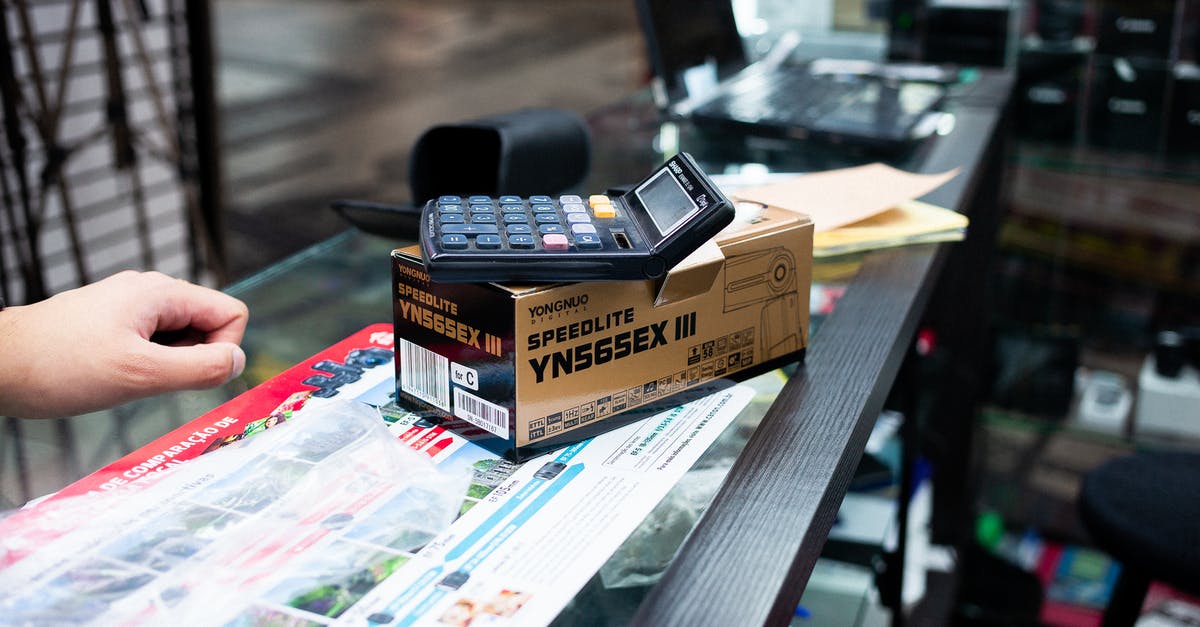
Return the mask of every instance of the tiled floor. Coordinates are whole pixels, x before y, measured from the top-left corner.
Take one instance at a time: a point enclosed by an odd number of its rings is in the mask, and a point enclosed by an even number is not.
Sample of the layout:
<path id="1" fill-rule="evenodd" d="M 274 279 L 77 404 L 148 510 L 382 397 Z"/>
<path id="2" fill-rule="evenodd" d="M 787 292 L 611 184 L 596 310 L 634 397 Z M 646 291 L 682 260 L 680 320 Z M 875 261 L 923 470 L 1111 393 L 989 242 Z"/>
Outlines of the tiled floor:
<path id="1" fill-rule="evenodd" d="M 408 153 L 420 133 L 430 126 L 530 106 L 553 106 L 584 113 L 638 88 L 646 75 L 643 46 L 631 0 L 443 0 L 435 3 L 412 0 L 345 1 L 325 0 L 218 0 L 215 5 L 224 152 L 225 189 L 231 277 L 238 278 L 347 226 L 327 208 L 331 199 L 349 197 L 400 203 L 408 199 Z"/>

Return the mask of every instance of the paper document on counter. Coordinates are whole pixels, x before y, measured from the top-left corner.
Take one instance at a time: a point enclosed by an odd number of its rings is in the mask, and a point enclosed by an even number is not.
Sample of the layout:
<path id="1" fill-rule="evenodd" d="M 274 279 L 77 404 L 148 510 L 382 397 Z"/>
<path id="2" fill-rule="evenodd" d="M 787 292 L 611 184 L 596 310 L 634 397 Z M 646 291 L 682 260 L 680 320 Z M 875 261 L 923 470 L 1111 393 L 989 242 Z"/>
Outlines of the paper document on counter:
<path id="1" fill-rule="evenodd" d="M 961 241 L 965 236 L 968 220 L 966 216 L 946 209 L 918 201 L 907 201 L 866 219 L 835 229 L 814 234 L 814 257 L 825 257 L 910 244 Z"/>
<path id="2" fill-rule="evenodd" d="M 832 230 L 864 220 L 908 201 L 923 196 L 956 176 L 957 169 L 937 174 L 918 174 L 906 172 L 880 163 L 828 171 L 807 173 L 793 178 L 764 185 L 733 190 L 723 189 L 740 199 L 762 203 L 806 214 L 813 220 L 815 233 Z"/>
<path id="3" fill-rule="evenodd" d="M 360 624 L 369 619 L 398 626 L 459 624 L 518 625 L 545 625 L 551 622 L 753 397 L 753 389 L 741 385 L 715 389 L 712 394 L 638 422 L 528 462 L 478 503 L 343 617 L 345 624 Z"/>
<path id="4" fill-rule="evenodd" d="M 516 466 L 459 434 L 395 406 L 390 325 L 374 325 L 62 491 L 61 495 L 0 521 L 0 575 L 27 582 L 0 596 L 0 606 L 9 616 L 70 616 L 76 622 L 140 617 L 138 622 L 168 622 L 185 608 L 209 608 L 186 617 L 192 622 L 245 625 L 444 625 L 448 624 L 545 625 L 557 616 L 757 393 L 753 386 L 715 380 L 698 399 Z M 455 521 L 413 545 L 414 535 L 396 523 L 415 511 L 433 521 L 400 476 L 390 483 L 358 476 L 356 452 L 330 457 L 336 441 L 330 414 L 347 401 L 378 412 L 390 435 L 450 476 L 471 475 Z M 124 516 L 131 521 L 97 530 L 88 516 L 70 516 L 70 495 L 103 500 L 108 518 Z M 150 503 L 160 482 L 168 496 Z M 290 440 L 303 454 L 282 454 Z M 292 494 L 291 485 L 307 485 L 305 493 Z M 240 565 L 233 573 L 219 568 L 223 564 Z M 175 490 L 173 478 L 188 484 Z"/>
<path id="5" fill-rule="evenodd" d="M 820 258 L 911 244 L 957 241 L 964 239 L 969 220 L 965 215 L 916 200 L 954 177 L 958 170 L 937 174 L 914 174 L 876 163 L 852 168 L 803 174 L 755 173 L 712 177 L 725 193 L 742 201 L 771 205 L 809 215 L 814 223 L 813 256 Z"/>

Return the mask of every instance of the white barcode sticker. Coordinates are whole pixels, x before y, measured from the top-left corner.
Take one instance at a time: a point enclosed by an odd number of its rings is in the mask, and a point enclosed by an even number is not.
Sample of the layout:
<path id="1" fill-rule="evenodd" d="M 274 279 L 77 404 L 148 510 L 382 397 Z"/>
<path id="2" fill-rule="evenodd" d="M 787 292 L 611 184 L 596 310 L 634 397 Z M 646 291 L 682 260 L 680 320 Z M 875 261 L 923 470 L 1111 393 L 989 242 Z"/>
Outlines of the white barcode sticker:
<path id="1" fill-rule="evenodd" d="M 474 425 L 484 429 L 498 436 L 505 438 L 509 437 L 509 414 L 507 409 L 478 397 L 460 388 L 454 387 L 454 415 Z"/>
<path id="2" fill-rule="evenodd" d="M 398 344 L 400 363 L 400 389 L 445 411 L 450 411 L 449 398 L 449 360 L 442 356 L 401 338 Z"/>

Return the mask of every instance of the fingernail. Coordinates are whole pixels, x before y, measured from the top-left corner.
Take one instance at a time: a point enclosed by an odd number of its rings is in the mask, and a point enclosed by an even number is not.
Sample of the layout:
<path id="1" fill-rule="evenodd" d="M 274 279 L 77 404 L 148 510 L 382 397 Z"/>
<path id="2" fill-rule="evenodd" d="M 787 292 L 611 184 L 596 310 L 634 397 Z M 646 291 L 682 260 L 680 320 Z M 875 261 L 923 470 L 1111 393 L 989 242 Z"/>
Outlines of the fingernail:
<path id="1" fill-rule="evenodd" d="M 231 374 L 227 380 L 227 382 L 236 378 L 243 373 L 246 363 L 246 355 L 240 346 L 234 345 L 232 349 L 232 370 Z"/>

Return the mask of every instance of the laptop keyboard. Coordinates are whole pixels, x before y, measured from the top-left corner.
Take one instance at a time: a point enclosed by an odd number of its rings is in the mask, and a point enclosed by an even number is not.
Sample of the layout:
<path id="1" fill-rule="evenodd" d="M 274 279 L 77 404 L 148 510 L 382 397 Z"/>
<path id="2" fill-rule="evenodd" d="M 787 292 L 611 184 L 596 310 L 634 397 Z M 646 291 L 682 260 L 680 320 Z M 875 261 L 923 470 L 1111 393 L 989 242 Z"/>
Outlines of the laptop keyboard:
<path id="1" fill-rule="evenodd" d="M 814 122 L 832 111 L 849 106 L 862 99 L 868 91 L 861 82 L 841 80 L 810 75 L 804 72 L 778 72 L 754 77 L 750 80 L 755 83 L 770 82 L 770 89 L 737 86 L 699 108 L 697 113 L 708 114 L 723 112 L 734 119 L 746 122 L 771 122 L 790 125 L 803 125 Z"/>

